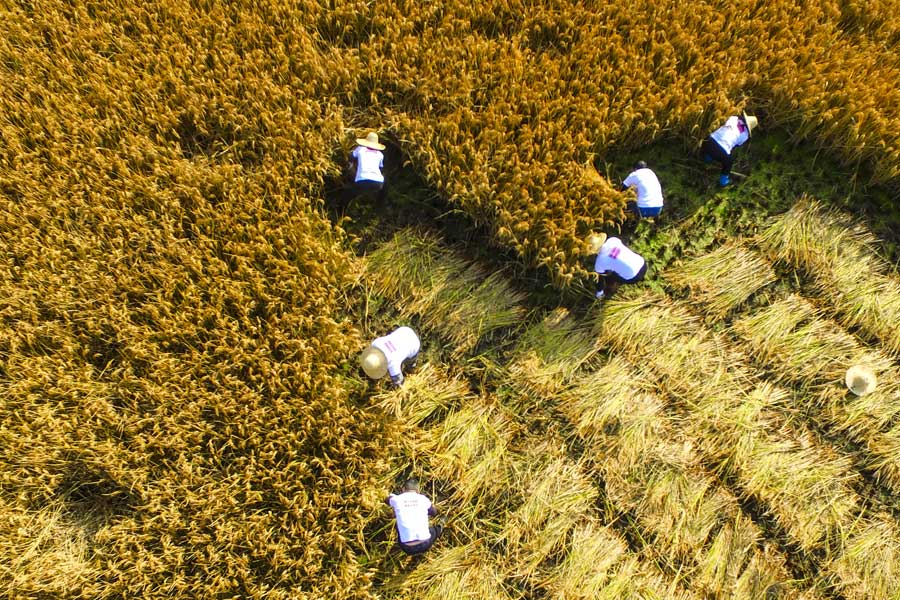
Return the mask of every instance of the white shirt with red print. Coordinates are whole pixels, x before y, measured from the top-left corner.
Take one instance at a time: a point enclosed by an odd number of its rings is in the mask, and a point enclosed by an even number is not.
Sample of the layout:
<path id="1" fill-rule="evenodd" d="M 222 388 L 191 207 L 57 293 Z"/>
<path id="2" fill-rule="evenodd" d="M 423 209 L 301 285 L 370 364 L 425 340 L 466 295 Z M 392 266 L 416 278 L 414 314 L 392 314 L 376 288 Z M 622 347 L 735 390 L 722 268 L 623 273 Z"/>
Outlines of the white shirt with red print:
<path id="1" fill-rule="evenodd" d="M 749 138 L 749 130 L 743 120 L 736 116 L 732 116 L 727 119 L 725 124 L 711 134 L 712 138 L 729 156 L 734 147 L 739 146 L 746 142 Z"/>
<path id="2" fill-rule="evenodd" d="M 388 373 L 393 378 L 402 378 L 401 366 L 403 361 L 416 356 L 420 349 L 420 340 L 412 329 L 404 326 L 397 329 L 386 336 L 380 337 L 373 341 L 371 345 L 383 352 L 387 360 Z"/>
<path id="3" fill-rule="evenodd" d="M 645 261 L 642 257 L 625 246 L 618 237 L 610 237 L 604 243 L 599 250 L 594 267 L 595 271 L 600 274 L 611 272 L 615 273 L 625 280 L 629 280 L 635 277 L 644 265 Z"/>

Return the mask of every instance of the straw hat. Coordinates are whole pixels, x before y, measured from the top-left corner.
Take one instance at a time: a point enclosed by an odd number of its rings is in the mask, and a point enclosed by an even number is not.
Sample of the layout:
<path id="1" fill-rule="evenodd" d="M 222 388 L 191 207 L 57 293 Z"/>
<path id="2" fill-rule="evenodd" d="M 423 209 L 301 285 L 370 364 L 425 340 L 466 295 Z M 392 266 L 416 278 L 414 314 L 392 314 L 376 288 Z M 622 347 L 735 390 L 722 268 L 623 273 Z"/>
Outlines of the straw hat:
<path id="1" fill-rule="evenodd" d="M 856 365 L 849 368 L 846 373 L 845 382 L 850 391 L 859 397 L 870 393 L 876 388 L 877 380 L 875 373 L 868 367 L 861 365 Z"/>
<path id="2" fill-rule="evenodd" d="M 606 241 L 607 237 L 606 233 L 600 233 L 598 234 L 592 234 L 586 239 L 586 243 L 589 249 L 589 254 L 597 254 L 605 241 Z"/>
<path id="3" fill-rule="evenodd" d="M 752 133 L 753 129 L 755 129 L 758 125 L 758 120 L 756 116 L 749 115 L 745 112 L 742 112 L 742 117 L 747 126 L 748 130 L 748 138 Z"/>
<path id="4" fill-rule="evenodd" d="M 363 351 L 360 360 L 360 365 L 368 377 L 377 380 L 385 376 L 387 372 L 387 361 L 383 352 L 379 349 L 371 345 Z"/>
<path id="5" fill-rule="evenodd" d="M 366 147 L 377 150 L 384 150 L 385 146 L 379 143 L 379 139 L 377 133 L 373 132 L 369 132 L 365 138 L 357 138 L 356 142 L 358 145 Z"/>

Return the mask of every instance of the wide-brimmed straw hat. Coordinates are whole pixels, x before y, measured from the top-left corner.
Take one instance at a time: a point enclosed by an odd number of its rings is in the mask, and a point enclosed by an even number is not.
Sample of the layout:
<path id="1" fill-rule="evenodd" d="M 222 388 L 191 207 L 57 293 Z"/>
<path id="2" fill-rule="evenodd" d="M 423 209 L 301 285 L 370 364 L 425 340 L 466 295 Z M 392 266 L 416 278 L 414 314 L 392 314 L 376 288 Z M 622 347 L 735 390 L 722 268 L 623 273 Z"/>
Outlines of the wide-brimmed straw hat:
<path id="1" fill-rule="evenodd" d="M 758 120 L 756 116 L 748 115 L 746 112 L 742 112 L 742 117 L 748 129 L 748 136 L 750 136 L 754 128 L 758 127 Z"/>
<path id="2" fill-rule="evenodd" d="M 369 132 L 365 138 L 357 138 L 356 142 L 358 145 L 366 147 L 377 150 L 384 150 L 385 148 L 384 144 L 379 143 L 379 139 L 377 133 L 373 132 Z"/>
<path id="3" fill-rule="evenodd" d="M 607 234 L 603 233 L 598 234 L 594 233 L 587 237 L 586 242 L 588 249 L 588 254 L 597 254 L 607 238 Z"/>
<path id="4" fill-rule="evenodd" d="M 849 368 L 846 373 L 845 382 L 850 391 L 858 396 L 862 396 L 871 393 L 875 388 L 877 384 L 877 378 L 874 372 L 868 367 L 861 365 L 856 365 Z"/>
<path id="5" fill-rule="evenodd" d="M 370 345 L 363 352 L 360 358 L 360 365 L 368 377 L 377 380 L 383 378 L 387 372 L 387 361 L 383 352 L 379 349 Z"/>

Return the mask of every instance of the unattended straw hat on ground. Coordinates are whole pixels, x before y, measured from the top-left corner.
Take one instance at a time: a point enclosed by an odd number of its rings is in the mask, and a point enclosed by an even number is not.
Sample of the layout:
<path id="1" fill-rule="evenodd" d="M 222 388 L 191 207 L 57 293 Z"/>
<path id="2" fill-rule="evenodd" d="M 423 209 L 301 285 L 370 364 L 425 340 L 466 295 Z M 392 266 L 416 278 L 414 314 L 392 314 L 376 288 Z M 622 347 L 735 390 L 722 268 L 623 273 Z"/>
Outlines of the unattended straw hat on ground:
<path id="1" fill-rule="evenodd" d="M 748 115 L 745 111 L 742 115 L 743 119 L 747 126 L 748 130 L 748 136 L 752 134 L 752 132 L 758 125 L 758 120 L 756 116 Z"/>
<path id="2" fill-rule="evenodd" d="M 387 372 L 387 361 L 385 355 L 381 350 L 370 345 L 363 352 L 360 359 L 360 364 L 367 376 L 375 380 L 383 378 Z"/>
<path id="3" fill-rule="evenodd" d="M 588 254 L 597 254 L 605 241 L 607 240 L 607 236 L 604 232 L 599 234 L 591 234 L 586 240 L 587 245 L 589 250 Z"/>
<path id="4" fill-rule="evenodd" d="M 377 133 L 373 132 L 369 132 L 365 138 L 357 138 L 356 141 L 358 145 L 366 147 L 377 150 L 384 150 L 385 148 L 384 144 L 379 143 L 379 139 Z"/>
<path id="5" fill-rule="evenodd" d="M 858 396 L 862 396 L 871 393 L 875 388 L 877 384 L 877 378 L 874 372 L 870 368 L 860 365 L 856 365 L 849 368 L 846 373 L 845 382 L 850 391 Z"/>

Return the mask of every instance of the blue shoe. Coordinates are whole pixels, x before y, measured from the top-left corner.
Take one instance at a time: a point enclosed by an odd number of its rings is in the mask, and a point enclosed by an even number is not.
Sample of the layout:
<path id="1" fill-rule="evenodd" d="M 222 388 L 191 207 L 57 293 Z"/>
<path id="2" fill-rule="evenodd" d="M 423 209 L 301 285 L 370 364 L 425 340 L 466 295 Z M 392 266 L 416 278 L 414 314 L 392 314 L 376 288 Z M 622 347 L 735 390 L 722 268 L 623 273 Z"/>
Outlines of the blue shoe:
<path id="1" fill-rule="evenodd" d="M 728 186 L 731 182 L 731 179 L 729 175 L 724 174 L 719 176 L 719 185 L 722 187 Z"/>
<path id="2" fill-rule="evenodd" d="M 702 158 L 704 163 L 710 163 L 713 161 L 713 157 L 712 156 L 708 154 L 704 154 Z"/>

